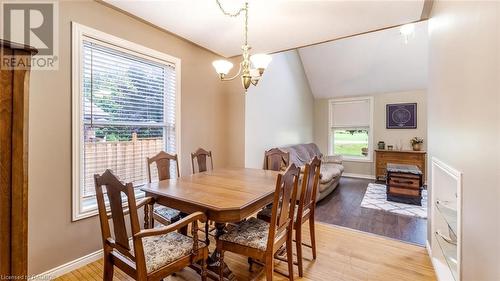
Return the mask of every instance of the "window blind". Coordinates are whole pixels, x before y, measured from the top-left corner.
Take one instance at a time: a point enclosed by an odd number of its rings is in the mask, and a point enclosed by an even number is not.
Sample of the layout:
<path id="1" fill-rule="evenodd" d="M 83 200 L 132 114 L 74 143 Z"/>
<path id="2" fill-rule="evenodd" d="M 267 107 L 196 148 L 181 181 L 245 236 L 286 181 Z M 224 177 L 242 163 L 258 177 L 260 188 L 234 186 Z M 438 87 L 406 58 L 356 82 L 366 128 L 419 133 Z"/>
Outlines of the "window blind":
<path id="1" fill-rule="evenodd" d="M 83 40 L 83 61 L 82 78 L 83 83 L 82 120 L 84 132 L 83 163 L 83 197 L 91 197 L 95 195 L 93 175 L 102 173 L 107 169 L 111 169 L 123 182 L 132 182 L 137 185 L 145 182 L 147 178 L 146 157 L 150 157 L 162 150 L 172 153 L 176 153 L 176 74 L 174 65 L 164 64 L 93 42 Z"/>
<path id="2" fill-rule="evenodd" d="M 342 127 L 346 128 L 351 127 L 369 127 L 370 125 L 371 112 L 370 111 L 370 99 L 361 99 L 363 100 L 343 101 L 336 101 L 331 104 L 331 123 L 332 127 Z"/>

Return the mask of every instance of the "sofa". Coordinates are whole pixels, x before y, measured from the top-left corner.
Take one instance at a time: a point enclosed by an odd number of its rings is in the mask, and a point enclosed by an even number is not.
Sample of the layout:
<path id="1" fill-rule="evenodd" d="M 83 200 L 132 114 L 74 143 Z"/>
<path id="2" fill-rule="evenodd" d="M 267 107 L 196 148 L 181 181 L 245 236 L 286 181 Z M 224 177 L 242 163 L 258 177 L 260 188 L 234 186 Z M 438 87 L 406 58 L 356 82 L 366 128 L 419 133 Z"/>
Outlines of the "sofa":
<path id="1" fill-rule="evenodd" d="M 288 165 L 293 163 L 301 168 L 316 156 L 322 160 L 320 171 L 320 180 L 316 202 L 321 200 L 334 191 L 338 184 L 344 170 L 344 166 L 342 164 L 342 156 L 327 156 L 323 155 L 315 143 L 310 143 L 306 144 L 299 144 L 278 148 L 288 153 L 289 153 L 289 161 Z"/>

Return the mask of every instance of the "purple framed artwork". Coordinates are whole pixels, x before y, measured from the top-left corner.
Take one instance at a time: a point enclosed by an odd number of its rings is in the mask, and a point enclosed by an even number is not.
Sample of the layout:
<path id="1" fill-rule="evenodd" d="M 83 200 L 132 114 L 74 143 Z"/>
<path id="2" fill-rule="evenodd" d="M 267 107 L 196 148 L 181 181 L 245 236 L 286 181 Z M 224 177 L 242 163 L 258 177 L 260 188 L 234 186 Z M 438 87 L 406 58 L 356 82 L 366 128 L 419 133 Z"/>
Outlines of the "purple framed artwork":
<path id="1" fill-rule="evenodd" d="M 417 129 L 417 103 L 401 103 L 397 104 L 386 104 L 386 129 Z"/>

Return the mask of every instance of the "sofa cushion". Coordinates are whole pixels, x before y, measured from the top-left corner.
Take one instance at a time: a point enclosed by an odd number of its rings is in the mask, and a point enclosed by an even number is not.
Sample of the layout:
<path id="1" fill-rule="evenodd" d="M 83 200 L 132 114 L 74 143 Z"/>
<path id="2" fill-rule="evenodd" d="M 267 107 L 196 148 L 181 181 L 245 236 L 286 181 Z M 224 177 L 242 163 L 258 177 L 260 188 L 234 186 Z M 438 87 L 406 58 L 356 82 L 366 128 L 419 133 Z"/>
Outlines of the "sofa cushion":
<path id="1" fill-rule="evenodd" d="M 322 163 L 320 170 L 321 177 L 320 178 L 320 184 L 323 184 L 331 182 L 334 178 L 339 177 L 340 177 L 343 171 L 343 166 L 341 165 L 330 163 Z"/>
<path id="2" fill-rule="evenodd" d="M 289 153 L 290 159 L 289 164 L 294 164 L 301 167 L 308 163 L 316 156 L 322 160 L 320 175 L 320 183 L 318 187 L 318 194 L 317 201 L 323 198 L 333 191 L 338 184 L 338 181 L 344 170 L 342 163 L 342 157 L 338 156 L 323 156 L 317 145 L 314 143 L 310 143 L 306 144 L 300 144 L 279 148 L 282 150 Z M 302 189 L 300 183 L 298 193 Z"/>
<path id="3" fill-rule="evenodd" d="M 318 195 L 321 194 L 331 187 L 334 181 L 332 178 L 332 181 L 327 183 L 320 183 L 318 186 Z"/>

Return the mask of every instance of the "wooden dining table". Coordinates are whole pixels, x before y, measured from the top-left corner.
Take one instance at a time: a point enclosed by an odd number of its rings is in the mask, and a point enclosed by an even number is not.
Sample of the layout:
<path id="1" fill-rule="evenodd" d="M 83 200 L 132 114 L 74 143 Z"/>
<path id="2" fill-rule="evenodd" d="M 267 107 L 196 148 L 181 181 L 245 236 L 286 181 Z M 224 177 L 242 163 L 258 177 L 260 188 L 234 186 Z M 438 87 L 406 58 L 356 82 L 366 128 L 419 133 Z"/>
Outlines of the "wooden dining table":
<path id="1" fill-rule="evenodd" d="M 216 230 L 216 238 L 223 234 L 227 223 L 236 223 L 244 220 L 272 202 L 274 194 L 278 172 L 268 170 L 244 168 L 224 168 L 162 181 L 146 184 L 140 188 L 146 195 L 155 199 L 155 203 L 177 209 L 185 213 L 204 212 L 209 220 L 215 222 Z M 215 250 L 209 261 L 209 276 L 218 281 L 218 269 L 219 265 L 218 254 Z M 225 277 L 229 280 L 235 279 L 231 272 L 226 265 Z M 206 243 L 210 243 L 208 238 Z"/>

